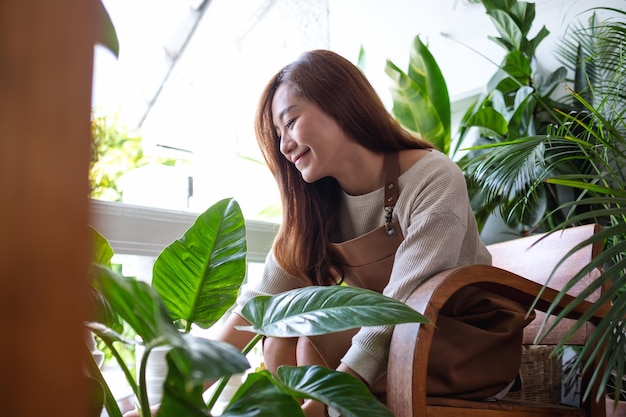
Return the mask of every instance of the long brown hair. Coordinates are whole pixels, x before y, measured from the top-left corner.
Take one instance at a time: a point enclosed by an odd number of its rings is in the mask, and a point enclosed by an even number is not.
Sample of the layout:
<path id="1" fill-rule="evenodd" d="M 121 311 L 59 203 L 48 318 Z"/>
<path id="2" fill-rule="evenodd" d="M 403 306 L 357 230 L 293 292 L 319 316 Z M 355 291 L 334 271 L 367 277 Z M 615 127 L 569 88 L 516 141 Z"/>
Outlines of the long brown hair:
<path id="1" fill-rule="evenodd" d="M 302 54 L 299 59 L 286 66 L 272 78 L 262 93 L 258 106 L 255 124 L 256 136 L 263 155 L 280 188 L 283 211 L 283 219 L 273 246 L 274 255 L 279 264 L 290 274 L 308 280 L 315 285 L 329 285 L 336 282 L 331 275 L 332 257 L 330 246 L 334 233 L 337 229 L 341 190 L 336 180 L 328 177 L 309 184 L 303 180 L 299 171 L 280 153 L 280 140 L 274 127 L 271 107 L 275 92 L 280 85 L 285 84 L 291 86 L 296 94 L 314 103 L 323 111 L 333 118 L 346 133 L 364 147 L 377 152 L 387 152 L 416 148 L 432 148 L 431 144 L 415 137 L 400 126 L 389 113 L 373 88 L 361 71 L 348 60 L 333 52 L 325 50 L 314 50 Z"/>

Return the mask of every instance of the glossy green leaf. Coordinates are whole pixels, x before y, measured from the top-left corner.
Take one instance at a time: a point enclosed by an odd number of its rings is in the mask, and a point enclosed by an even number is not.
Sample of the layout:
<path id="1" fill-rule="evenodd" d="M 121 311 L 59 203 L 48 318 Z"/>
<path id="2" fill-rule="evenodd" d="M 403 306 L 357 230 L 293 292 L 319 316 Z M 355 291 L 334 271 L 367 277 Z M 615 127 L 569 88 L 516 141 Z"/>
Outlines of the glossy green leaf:
<path id="1" fill-rule="evenodd" d="M 182 337 L 173 324 L 168 312 L 156 291 L 146 283 L 123 277 L 109 269 L 98 265 L 94 265 L 94 274 L 98 281 L 100 290 L 114 310 L 131 326 L 142 339 L 144 343 L 166 342 L 172 345 L 181 345 Z"/>
<path id="2" fill-rule="evenodd" d="M 215 204 L 199 216 L 194 223 L 181 238 L 175 241 L 163 250 L 154 265 L 152 284 L 161 296 L 174 320 L 181 319 L 185 321 L 188 330 L 193 322 L 205 329 L 215 324 L 234 303 L 246 269 L 245 258 L 246 254 L 245 227 L 243 216 L 238 204 L 233 199 L 224 199 Z"/>
<path id="3" fill-rule="evenodd" d="M 480 110 L 471 116 L 464 124 L 466 127 L 473 126 L 491 130 L 499 136 L 504 137 L 508 132 L 508 123 L 503 115 L 491 107 L 487 107 Z"/>
<path id="4" fill-rule="evenodd" d="M 203 398 L 204 384 L 221 377 L 242 373 L 250 367 L 248 362 L 244 355 L 233 347 L 228 344 L 186 334 L 182 337 L 185 342 L 184 348 L 175 348 L 167 354 L 168 372 L 164 385 L 163 398 L 158 416 L 162 417 L 193 416 L 206 416 L 210 415 Z"/>
<path id="5" fill-rule="evenodd" d="M 394 417 L 389 409 L 376 398 L 364 383 L 348 374 L 318 366 L 306 366 L 300 367 L 280 366 L 277 371 L 279 380 L 300 398 L 310 398 L 328 405 L 334 408 L 344 417 Z"/>
<path id="6" fill-rule="evenodd" d="M 174 364 L 169 354 L 167 357 L 168 371 L 166 379 L 163 386 L 163 396 L 156 417 L 177 417 L 181 416 L 190 417 L 207 417 L 211 416 L 210 411 L 204 402 L 203 397 L 203 384 L 196 381 L 189 381 L 188 376 L 179 370 Z"/>
<path id="7" fill-rule="evenodd" d="M 450 102 L 446 82 L 436 61 L 424 43 L 417 35 L 414 40 L 410 54 L 409 71 L 405 73 L 391 61 L 387 61 L 386 72 L 392 80 L 391 91 L 393 102 L 393 112 L 399 123 L 409 130 L 417 133 L 423 138 L 431 142 L 444 153 L 449 153 L 451 138 L 451 130 L 450 123 L 451 117 Z"/>
<path id="8" fill-rule="evenodd" d="M 227 343 L 188 334 L 182 334 L 183 344 L 178 347 L 173 349 L 169 354 L 172 361 L 183 375 L 187 376 L 189 380 L 200 383 L 219 378 L 223 376 L 241 373 L 250 368 L 250 364 L 244 355 L 237 349 Z"/>
<path id="9" fill-rule="evenodd" d="M 108 327 L 104 324 L 100 322 L 86 322 L 85 325 L 91 332 L 102 339 L 107 339 L 111 341 L 118 341 L 128 345 L 132 345 L 137 343 L 136 341 L 123 337 L 119 332 L 112 328 Z"/>
<path id="10" fill-rule="evenodd" d="M 420 36 L 415 36 L 410 56 L 408 76 L 415 81 L 426 94 L 433 105 L 444 129 L 443 137 L 437 139 L 436 141 L 443 153 L 448 153 L 450 137 L 451 111 L 449 95 L 445 79 L 435 59 L 426 45 L 422 42 Z"/>
<path id="11" fill-rule="evenodd" d="M 524 36 L 517 24 L 507 12 L 500 10 L 492 10 L 487 12 L 491 18 L 496 28 L 504 41 L 515 49 L 520 49 L 522 40 Z"/>
<path id="12" fill-rule="evenodd" d="M 535 134 L 533 118 L 528 116 L 534 109 L 533 95 L 534 89 L 528 86 L 524 86 L 517 90 L 514 100 L 514 104 L 510 110 L 510 114 L 508 124 L 508 140 L 514 140 L 523 137 L 530 136 Z"/>
<path id="13" fill-rule="evenodd" d="M 505 56 L 502 68 L 509 76 L 519 81 L 521 85 L 525 85 L 529 81 L 532 72 L 530 59 L 525 56 L 518 50 L 513 50 Z"/>
<path id="14" fill-rule="evenodd" d="M 91 236 L 91 241 L 92 245 L 91 250 L 92 257 L 91 258 L 92 263 L 94 263 L 109 267 L 111 267 L 111 260 L 114 254 L 114 251 L 108 240 L 92 227 L 89 227 L 89 232 Z"/>
<path id="15" fill-rule="evenodd" d="M 386 71 L 393 83 L 391 90 L 393 102 L 393 113 L 401 125 L 407 129 L 418 134 L 423 138 L 430 141 L 435 144 L 438 137 L 443 136 L 445 131 L 434 106 L 427 96 L 412 79 L 390 61 L 387 61 Z"/>
<path id="16" fill-rule="evenodd" d="M 223 417 L 246 417 L 250 416 L 261 417 L 287 416 L 292 417 L 305 416 L 296 398 L 285 391 L 280 383 L 267 371 L 260 371 L 247 376 L 246 380 L 235 394 L 221 415 Z"/>
<path id="17" fill-rule="evenodd" d="M 390 325 L 411 322 L 428 323 L 425 317 L 402 302 L 366 289 L 343 286 L 334 286 L 324 287 L 312 286 L 289 291 L 273 296 L 258 296 L 249 301 L 242 310 L 242 316 L 252 324 L 248 326 L 242 326 L 240 330 L 250 331 L 266 336 L 285 337 L 306 336 L 330 333 L 365 326 Z"/>
<path id="18" fill-rule="evenodd" d="M 89 313 L 88 320 L 99 322 L 117 331 L 122 331 L 123 326 L 118 316 L 97 288 L 97 281 L 94 279 L 93 272 L 90 272 L 88 295 L 89 301 Z M 89 232 L 91 237 L 92 247 L 91 245 L 92 263 L 111 268 L 111 260 L 114 254 L 113 249 L 107 239 L 93 228 L 89 226 Z"/>
<path id="19" fill-rule="evenodd" d="M 515 1 L 508 10 L 524 36 L 528 34 L 532 26 L 533 22 L 535 18 L 535 4 L 524 1 Z"/>

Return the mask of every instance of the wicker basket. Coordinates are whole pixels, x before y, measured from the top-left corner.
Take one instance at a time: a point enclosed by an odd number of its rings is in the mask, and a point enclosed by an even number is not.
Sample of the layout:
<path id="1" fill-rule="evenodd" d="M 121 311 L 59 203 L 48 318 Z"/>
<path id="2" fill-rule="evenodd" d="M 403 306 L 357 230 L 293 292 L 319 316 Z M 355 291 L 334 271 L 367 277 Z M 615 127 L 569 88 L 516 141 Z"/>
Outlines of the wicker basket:
<path id="1" fill-rule="evenodd" d="M 505 398 L 536 402 L 557 404 L 561 402 L 562 372 L 561 360 L 556 356 L 551 356 L 554 346 L 531 345 L 533 346 L 523 346 L 522 362 L 520 372 L 522 378 L 523 384 L 521 391 L 509 393 Z"/>

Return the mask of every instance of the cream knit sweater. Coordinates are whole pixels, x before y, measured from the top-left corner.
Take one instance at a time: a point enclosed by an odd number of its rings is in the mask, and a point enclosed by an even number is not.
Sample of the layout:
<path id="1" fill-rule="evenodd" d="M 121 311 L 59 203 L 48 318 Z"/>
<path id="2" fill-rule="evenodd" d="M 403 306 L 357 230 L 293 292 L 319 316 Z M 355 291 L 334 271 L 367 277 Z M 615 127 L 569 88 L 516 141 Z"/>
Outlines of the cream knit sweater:
<path id="1" fill-rule="evenodd" d="M 479 238 L 474 216 L 470 206 L 465 180 L 458 166 L 445 155 L 433 150 L 399 177 L 400 195 L 394 210 L 394 217 L 398 220 L 405 239 L 398 248 L 389 282 L 382 294 L 404 301 L 419 284 L 429 277 L 445 269 L 470 264 L 491 264 L 491 256 Z M 341 360 L 370 384 L 385 374 L 392 330 L 392 326 L 362 328 L 353 339 L 351 347 Z M 340 241 L 350 240 L 384 224 L 383 196 L 384 192 L 382 188 L 364 195 L 352 196 L 344 193 L 342 203 Z M 287 274 L 277 263 L 271 252 L 267 258 L 263 275 L 260 280 L 250 282 L 243 286 L 239 295 L 235 312 L 239 312 L 248 300 L 257 295 L 278 293 L 303 286 L 302 281 Z"/>

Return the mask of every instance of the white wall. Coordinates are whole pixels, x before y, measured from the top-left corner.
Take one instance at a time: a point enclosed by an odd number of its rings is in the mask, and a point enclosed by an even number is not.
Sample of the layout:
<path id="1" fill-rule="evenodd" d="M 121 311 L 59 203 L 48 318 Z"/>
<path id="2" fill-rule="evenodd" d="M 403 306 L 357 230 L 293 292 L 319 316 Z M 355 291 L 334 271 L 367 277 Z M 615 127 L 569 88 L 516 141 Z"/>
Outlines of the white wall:
<path id="1" fill-rule="evenodd" d="M 406 70 L 412 39 L 418 34 L 428 43 L 445 76 L 453 102 L 477 94 L 494 72 L 504 52 L 487 37 L 497 33 L 481 4 L 469 4 L 462 0 L 211 0 L 197 29 L 162 89 L 140 132 L 148 145 L 160 144 L 192 151 L 190 172 L 194 179 L 194 196 L 191 200 L 191 210 L 201 211 L 220 198 L 234 196 L 239 200 L 246 215 L 252 218 L 269 203 L 278 201 L 278 192 L 265 165 L 250 162 L 244 158 L 261 159 L 252 128 L 257 98 L 270 76 L 305 50 L 317 48 L 331 48 L 356 63 L 359 49 L 363 45 L 367 56 L 366 74 L 387 105 L 391 108 L 385 64 L 387 58 Z M 532 34 L 545 24 L 552 34 L 542 43 L 538 53 L 540 70 L 552 71 L 558 64 L 552 51 L 569 23 L 587 9 L 600 4 L 622 8 L 625 0 L 536 0 L 537 16 Z M 105 67 L 96 64 L 95 95 L 102 98 L 108 88 L 121 99 L 120 86 L 128 93 L 141 86 L 141 78 L 149 79 L 159 65 L 139 59 L 128 65 L 128 51 L 123 62 Z M 130 27 L 120 31 L 122 48 L 129 42 L 123 37 L 153 28 L 149 6 L 145 6 L 143 14 L 138 14 Z M 133 68 L 133 82 L 125 84 L 120 81 L 118 71 Z M 118 6 L 130 0 L 104 0 Z M 456 106 L 456 120 L 465 109 Z M 132 51 L 140 51 L 141 47 L 135 46 Z M 181 0 L 158 0 L 176 2 Z"/>
<path id="2" fill-rule="evenodd" d="M 330 0 L 330 32 L 331 48 L 356 62 L 360 45 L 364 46 L 368 59 L 366 74 L 389 104 L 388 81 L 384 72 L 387 58 L 406 71 L 412 41 L 418 33 L 426 43 L 441 68 L 447 82 L 452 102 L 479 92 L 495 71 L 503 55 L 503 49 L 487 38 L 498 35 L 482 4 L 472 4 L 459 0 Z M 536 0 L 536 17 L 530 35 L 535 35 L 544 24 L 551 35 L 543 41 L 537 53 L 540 70 L 551 71 L 559 66 L 554 54 L 554 47 L 572 20 L 586 18 L 589 14 L 584 12 L 595 6 L 607 6 L 619 8 L 626 6 L 625 0 Z M 607 16 L 609 12 L 599 11 L 599 16 Z"/>

